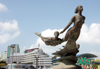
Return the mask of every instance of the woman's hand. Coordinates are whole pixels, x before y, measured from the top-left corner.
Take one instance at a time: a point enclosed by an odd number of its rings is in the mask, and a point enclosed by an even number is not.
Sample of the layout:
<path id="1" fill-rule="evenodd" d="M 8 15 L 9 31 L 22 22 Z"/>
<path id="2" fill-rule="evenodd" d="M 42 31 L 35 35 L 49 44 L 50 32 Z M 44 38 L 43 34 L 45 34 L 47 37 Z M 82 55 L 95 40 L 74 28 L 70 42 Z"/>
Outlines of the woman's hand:
<path id="1" fill-rule="evenodd" d="M 65 31 L 61 31 L 60 34 L 61 34 Z"/>

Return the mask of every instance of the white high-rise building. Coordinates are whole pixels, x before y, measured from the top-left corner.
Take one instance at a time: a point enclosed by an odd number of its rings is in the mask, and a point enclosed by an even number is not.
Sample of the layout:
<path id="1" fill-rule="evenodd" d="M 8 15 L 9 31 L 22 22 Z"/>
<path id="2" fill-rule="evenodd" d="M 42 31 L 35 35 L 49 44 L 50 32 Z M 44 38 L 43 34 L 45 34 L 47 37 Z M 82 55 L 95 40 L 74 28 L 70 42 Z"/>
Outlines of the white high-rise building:
<path id="1" fill-rule="evenodd" d="M 3 51 L 5 52 L 1 52 L 1 61 L 4 60 L 8 59 L 7 58 L 7 51 Z"/>

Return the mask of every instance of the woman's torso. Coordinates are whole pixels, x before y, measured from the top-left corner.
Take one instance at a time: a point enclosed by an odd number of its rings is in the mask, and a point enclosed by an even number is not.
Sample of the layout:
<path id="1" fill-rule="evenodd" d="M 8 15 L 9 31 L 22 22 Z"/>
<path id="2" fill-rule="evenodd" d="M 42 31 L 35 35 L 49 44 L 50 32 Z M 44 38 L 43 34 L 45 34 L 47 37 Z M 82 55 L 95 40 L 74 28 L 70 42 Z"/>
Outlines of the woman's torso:
<path id="1" fill-rule="evenodd" d="M 74 22 L 74 26 L 69 29 L 70 33 L 69 32 L 70 36 L 77 35 L 79 34 L 82 26 L 84 22 L 85 18 L 84 16 L 75 15 L 74 18 L 75 16 Z"/>
<path id="2" fill-rule="evenodd" d="M 79 29 L 79 32 L 84 22 L 85 18 L 84 16 L 80 15 L 75 15 L 74 25 L 73 28 L 78 31 Z"/>

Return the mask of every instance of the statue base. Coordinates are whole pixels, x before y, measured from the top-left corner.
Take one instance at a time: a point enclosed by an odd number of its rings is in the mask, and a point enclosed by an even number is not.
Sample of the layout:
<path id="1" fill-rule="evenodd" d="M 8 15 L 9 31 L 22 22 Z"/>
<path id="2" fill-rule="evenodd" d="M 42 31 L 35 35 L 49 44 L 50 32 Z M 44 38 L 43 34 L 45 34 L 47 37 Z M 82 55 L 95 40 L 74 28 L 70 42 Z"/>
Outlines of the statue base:
<path id="1" fill-rule="evenodd" d="M 81 66 L 77 65 L 65 65 L 64 63 L 60 63 L 60 64 L 51 68 L 52 69 L 82 69 Z"/>

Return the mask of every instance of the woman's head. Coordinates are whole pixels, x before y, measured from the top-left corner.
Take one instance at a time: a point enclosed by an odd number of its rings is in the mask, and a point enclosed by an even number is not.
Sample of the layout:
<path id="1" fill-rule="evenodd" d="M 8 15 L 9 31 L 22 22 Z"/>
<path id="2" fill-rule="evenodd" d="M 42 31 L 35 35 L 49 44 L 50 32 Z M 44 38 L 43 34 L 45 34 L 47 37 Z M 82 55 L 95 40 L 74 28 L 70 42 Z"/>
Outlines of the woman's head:
<path id="1" fill-rule="evenodd" d="M 75 13 L 79 13 L 77 12 L 80 11 L 82 12 L 83 10 L 83 6 L 80 5 L 76 7 L 75 12 Z"/>

